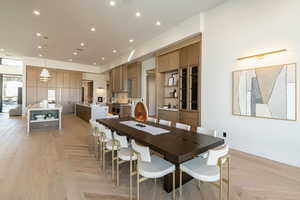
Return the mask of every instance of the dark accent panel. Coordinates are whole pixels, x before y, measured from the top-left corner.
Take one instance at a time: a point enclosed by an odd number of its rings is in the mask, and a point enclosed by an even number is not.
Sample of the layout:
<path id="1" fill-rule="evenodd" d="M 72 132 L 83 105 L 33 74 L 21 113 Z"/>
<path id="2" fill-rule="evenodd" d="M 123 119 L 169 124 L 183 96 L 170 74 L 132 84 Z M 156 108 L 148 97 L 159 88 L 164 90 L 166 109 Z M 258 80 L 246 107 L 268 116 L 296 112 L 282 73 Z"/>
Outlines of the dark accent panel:
<path id="1" fill-rule="evenodd" d="M 18 87 L 18 97 L 17 102 L 20 106 L 22 103 L 22 87 Z"/>
<path id="2" fill-rule="evenodd" d="M 3 74 L 0 74 L 0 112 L 2 112 L 3 106 Z"/>

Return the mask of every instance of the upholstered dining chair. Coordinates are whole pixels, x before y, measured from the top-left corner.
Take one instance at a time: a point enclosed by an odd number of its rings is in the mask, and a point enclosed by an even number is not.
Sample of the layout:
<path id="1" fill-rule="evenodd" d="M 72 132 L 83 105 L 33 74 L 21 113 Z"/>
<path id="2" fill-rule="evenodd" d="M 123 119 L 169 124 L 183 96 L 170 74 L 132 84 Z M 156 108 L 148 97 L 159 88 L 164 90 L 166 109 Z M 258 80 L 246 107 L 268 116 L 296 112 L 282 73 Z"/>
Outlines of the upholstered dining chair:
<path id="1" fill-rule="evenodd" d="M 149 117 L 148 116 L 147 121 L 155 123 L 157 123 L 158 120 L 155 118 Z"/>
<path id="2" fill-rule="evenodd" d="M 213 129 L 210 129 L 202 127 L 197 127 L 197 133 L 202 134 L 209 135 L 215 137 L 217 137 L 217 131 Z"/>
<path id="3" fill-rule="evenodd" d="M 132 176 L 134 176 L 133 170 L 134 162 L 136 162 L 137 158 L 136 153 L 135 155 L 131 147 L 129 146 L 128 141 L 126 136 L 121 136 L 114 132 L 114 140 L 118 141 L 116 143 L 118 147 L 117 150 L 117 156 L 112 160 L 115 161 L 116 159 L 117 175 L 116 173 L 117 179 L 116 177 L 117 186 L 119 186 L 119 175 L 120 177 L 119 170 L 119 166 L 124 163 L 129 162 L 130 164 L 130 169 L 129 173 L 130 177 L 130 192 L 129 190 L 130 196 L 130 200 L 132 199 Z"/>
<path id="4" fill-rule="evenodd" d="M 200 189 L 200 182 L 208 182 L 213 184 L 219 188 L 219 200 L 223 200 L 222 198 L 223 186 L 223 182 L 227 183 L 228 188 L 227 199 L 229 200 L 229 196 L 230 190 L 229 192 L 230 170 L 230 157 L 228 153 L 229 149 L 228 145 L 224 145 L 216 149 L 209 150 L 208 157 L 206 158 L 197 157 L 184 163 L 180 164 L 180 196 L 182 196 L 182 172 L 186 173 L 198 181 L 198 186 Z M 227 162 L 228 179 L 223 178 L 223 168 Z M 219 181 L 219 184 L 215 183 Z"/>
<path id="5" fill-rule="evenodd" d="M 180 123 L 177 122 L 176 124 L 176 128 L 182 129 L 188 131 L 192 130 L 191 129 L 191 126 L 186 124 Z"/>
<path id="6" fill-rule="evenodd" d="M 197 127 L 196 133 L 197 132 L 198 134 L 202 134 L 214 137 L 217 137 L 217 131 L 213 129 L 210 129 L 202 127 Z M 199 156 L 200 156 L 204 158 L 206 158 L 208 156 L 208 152 L 205 152 L 198 155 Z"/>
<path id="7" fill-rule="evenodd" d="M 139 184 L 144 181 L 148 179 L 154 179 L 163 177 L 171 173 L 173 174 L 173 200 L 175 200 L 176 195 L 175 190 L 175 165 L 155 155 L 150 156 L 150 151 L 149 147 L 146 147 L 136 144 L 135 140 L 132 140 L 132 147 L 138 159 L 137 166 L 137 200 L 139 200 Z"/>
<path id="8" fill-rule="evenodd" d="M 171 121 L 164 120 L 160 119 L 159 122 L 160 125 L 163 125 L 171 127 Z"/>
<path id="9" fill-rule="evenodd" d="M 97 122 L 93 120 L 91 120 L 89 121 L 92 129 L 92 138 L 93 138 L 91 143 L 94 153 L 95 156 L 98 161 L 100 159 L 99 150 L 99 141 L 98 143 L 99 138 L 101 135 L 97 126 Z"/>
<path id="10" fill-rule="evenodd" d="M 113 151 L 113 150 L 117 150 L 117 145 L 115 144 L 115 140 L 113 140 L 113 138 L 112 131 L 109 129 L 105 129 L 104 132 L 102 139 L 101 137 L 102 147 L 102 154 L 103 152 L 102 159 L 102 165 L 103 171 L 105 171 L 106 165 L 106 154 Z M 113 159 L 112 162 L 112 180 L 114 177 L 114 168 Z M 112 153 L 112 160 L 114 156 Z"/>

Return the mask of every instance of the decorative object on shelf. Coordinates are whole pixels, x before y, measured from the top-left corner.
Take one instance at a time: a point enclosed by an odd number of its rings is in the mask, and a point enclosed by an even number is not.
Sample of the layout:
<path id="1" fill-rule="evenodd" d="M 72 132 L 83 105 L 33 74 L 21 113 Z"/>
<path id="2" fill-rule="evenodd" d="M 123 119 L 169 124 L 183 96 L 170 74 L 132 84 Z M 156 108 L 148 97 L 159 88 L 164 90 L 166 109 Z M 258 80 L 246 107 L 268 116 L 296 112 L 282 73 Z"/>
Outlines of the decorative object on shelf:
<path id="1" fill-rule="evenodd" d="M 36 115 L 34 116 L 36 120 L 44 120 L 45 119 L 45 115 Z"/>
<path id="2" fill-rule="evenodd" d="M 145 104 L 141 101 L 137 103 L 135 107 L 134 114 L 136 120 L 139 121 L 143 122 L 147 121 L 148 115 L 148 110 Z"/>
<path id="3" fill-rule="evenodd" d="M 99 103 L 103 103 L 103 97 L 98 97 L 98 101 Z"/>
<path id="4" fill-rule="evenodd" d="M 173 85 L 174 81 L 174 77 L 170 77 L 168 80 L 168 86 L 173 86 L 174 84 Z"/>
<path id="5" fill-rule="evenodd" d="M 296 64 L 288 64 L 243 70 L 233 72 L 233 100 L 232 109 L 233 115 L 257 117 L 266 118 L 286 120 L 290 120 L 294 121 L 297 120 L 297 106 L 296 99 L 297 95 L 296 90 L 297 81 Z"/>
<path id="6" fill-rule="evenodd" d="M 248 56 L 237 58 L 237 60 L 243 60 L 253 58 L 261 59 L 268 55 L 281 53 L 287 51 L 287 49 L 281 49 L 279 50 L 268 52 L 263 53 L 254 55 Z"/>

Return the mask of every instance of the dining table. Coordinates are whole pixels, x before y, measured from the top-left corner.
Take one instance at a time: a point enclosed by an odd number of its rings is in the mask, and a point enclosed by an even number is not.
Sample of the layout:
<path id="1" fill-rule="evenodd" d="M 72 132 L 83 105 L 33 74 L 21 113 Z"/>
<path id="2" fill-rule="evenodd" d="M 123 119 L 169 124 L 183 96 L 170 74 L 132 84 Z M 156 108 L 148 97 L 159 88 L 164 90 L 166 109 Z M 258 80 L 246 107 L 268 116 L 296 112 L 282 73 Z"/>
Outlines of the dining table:
<path id="1" fill-rule="evenodd" d="M 176 166 L 176 173 L 175 183 L 176 188 L 179 187 L 180 164 L 192 159 L 200 154 L 224 144 L 224 139 L 210 136 L 192 131 L 183 130 L 175 127 L 171 127 L 152 122 L 141 122 L 131 117 L 124 117 L 126 118 L 112 119 L 97 119 L 96 121 L 121 135 L 127 136 L 128 139 L 133 139 L 144 146 L 148 146 L 151 150 L 160 154 L 166 160 L 172 163 Z M 165 191 L 171 192 L 173 187 L 172 174 L 170 174 L 164 177 L 164 182 L 163 186 Z M 182 184 L 186 183 L 193 178 L 183 172 L 183 179 Z"/>

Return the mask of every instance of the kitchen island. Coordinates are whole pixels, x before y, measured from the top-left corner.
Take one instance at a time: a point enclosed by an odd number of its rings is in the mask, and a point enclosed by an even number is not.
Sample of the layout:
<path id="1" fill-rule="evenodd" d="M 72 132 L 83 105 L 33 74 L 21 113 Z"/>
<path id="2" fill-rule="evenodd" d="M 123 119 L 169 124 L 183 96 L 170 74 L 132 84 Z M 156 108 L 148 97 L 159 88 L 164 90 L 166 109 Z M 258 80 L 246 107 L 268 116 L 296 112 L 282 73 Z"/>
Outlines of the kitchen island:
<path id="1" fill-rule="evenodd" d="M 27 109 L 27 134 L 29 135 L 30 132 L 32 128 L 37 127 L 44 127 L 55 126 L 59 128 L 60 130 L 62 127 L 61 123 L 62 121 L 62 115 L 61 115 L 63 107 L 61 105 L 51 104 L 33 104 L 35 105 L 28 106 Z"/>

